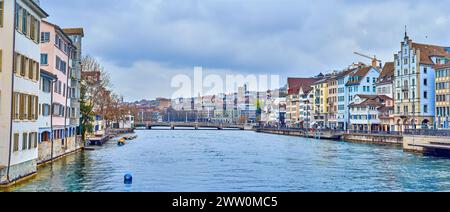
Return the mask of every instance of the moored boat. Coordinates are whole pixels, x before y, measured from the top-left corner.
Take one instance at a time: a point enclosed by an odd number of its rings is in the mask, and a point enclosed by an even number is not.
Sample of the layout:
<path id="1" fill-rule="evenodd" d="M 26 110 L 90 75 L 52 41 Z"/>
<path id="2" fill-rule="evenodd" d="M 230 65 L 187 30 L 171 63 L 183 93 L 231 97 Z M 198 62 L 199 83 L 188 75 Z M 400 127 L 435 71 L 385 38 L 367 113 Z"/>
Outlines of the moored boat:
<path id="1" fill-rule="evenodd" d="M 137 138 L 137 135 L 132 135 L 130 136 L 125 136 L 124 139 L 127 140 L 133 140 Z"/>
<path id="2" fill-rule="evenodd" d="M 123 138 L 122 138 L 118 140 L 118 146 L 124 146 L 125 145 L 125 141 L 127 141 Z"/>

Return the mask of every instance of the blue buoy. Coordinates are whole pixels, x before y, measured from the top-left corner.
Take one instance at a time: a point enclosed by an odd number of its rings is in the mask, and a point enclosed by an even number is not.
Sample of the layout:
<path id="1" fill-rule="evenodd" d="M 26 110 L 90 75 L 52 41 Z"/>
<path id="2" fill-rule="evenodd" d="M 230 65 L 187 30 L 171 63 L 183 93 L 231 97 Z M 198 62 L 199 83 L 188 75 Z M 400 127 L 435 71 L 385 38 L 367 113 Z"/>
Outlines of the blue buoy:
<path id="1" fill-rule="evenodd" d="M 124 177 L 124 184 L 130 185 L 131 183 L 132 185 L 133 178 L 131 174 L 126 174 Z"/>

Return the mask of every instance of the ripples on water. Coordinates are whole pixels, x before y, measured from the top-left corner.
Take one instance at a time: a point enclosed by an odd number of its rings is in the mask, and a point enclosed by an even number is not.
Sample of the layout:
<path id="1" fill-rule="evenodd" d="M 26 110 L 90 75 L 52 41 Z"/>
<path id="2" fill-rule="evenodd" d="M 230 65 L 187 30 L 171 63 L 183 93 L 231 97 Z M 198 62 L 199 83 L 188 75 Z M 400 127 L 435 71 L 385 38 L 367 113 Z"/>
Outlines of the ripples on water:
<path id="1" fill-rule="evenodd" d="M 262 134 L 240 131 L 138 131 L 139 138 L 122 147 L 117 147 L 114 141 L 96 150 L 73 155 L 41 169 L 36 179 L 16 189 L 18 191 L 226 191 L 450 191 L 450 160 L 408 154 L 397 148 L 373 145 L 328 141 L 318 141 L 304 138 Z M 134 175 L 133 185 L 129 187 L 123 186 L 123 175 L 130 172 Z"/>

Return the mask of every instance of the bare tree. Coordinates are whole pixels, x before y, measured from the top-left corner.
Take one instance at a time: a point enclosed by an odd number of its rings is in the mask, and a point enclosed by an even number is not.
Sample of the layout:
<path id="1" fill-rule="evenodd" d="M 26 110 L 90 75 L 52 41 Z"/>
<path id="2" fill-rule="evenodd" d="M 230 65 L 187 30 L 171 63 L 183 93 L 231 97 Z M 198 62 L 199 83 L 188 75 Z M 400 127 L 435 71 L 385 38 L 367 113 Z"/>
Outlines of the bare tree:
<path id="1" fill-rule="evenodd" d="M 99 115 L 104 116 L 107 105 L 110 104 L 110 92 L 109 90 L 112 86 L 109 75 L 95 58 L 90 56 L 85 56 L 82 60 L 81 65 L 82 71 L 81 92 L 80 99 L 81 107 L 81 112 L 82 118 L 81 123 L 83 131 L 83 140 L 86 132 L 92 132 L 92 124 L 95 115 Z"/>

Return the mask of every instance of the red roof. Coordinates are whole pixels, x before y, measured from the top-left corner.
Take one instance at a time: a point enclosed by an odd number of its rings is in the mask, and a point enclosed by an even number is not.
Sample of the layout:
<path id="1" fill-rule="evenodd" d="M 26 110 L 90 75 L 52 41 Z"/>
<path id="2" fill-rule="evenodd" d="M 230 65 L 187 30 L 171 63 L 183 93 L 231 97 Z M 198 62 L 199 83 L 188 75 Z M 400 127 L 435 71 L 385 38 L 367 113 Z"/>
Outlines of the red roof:
<path id="1" fill-rule="evenodd" d="M 449 49 L 448 48 L 440 46 L 426 44 L 412 43 L 412 47 L 416 49 L 420 50 L 420 61 L 418 61 L 422 64 L 425 64 L 434 65 L 433 60 L 432 62 L 431 57 L 435 56 L 440 57 L 450 57 L 450 52 L 445 49 Z"/>
<path id="2" fill-rule="evenodd" d="M 380 75 L 380 76 L 377 81 L 378 84 L 392 83 L 394 79 L 395 73 L 395 63 L 393 62 L 386 62 L 384 66 Z"/>
<path id="3" fill-rule="evenodd" d="M 310 88 L 313 83 L 319 80 L 319 78 L 288 78 L 288 94 L 290 95 L 294 94 L 298 94 L 300 90 L 300 88 L 303 88 L 304 91 Z"/>

